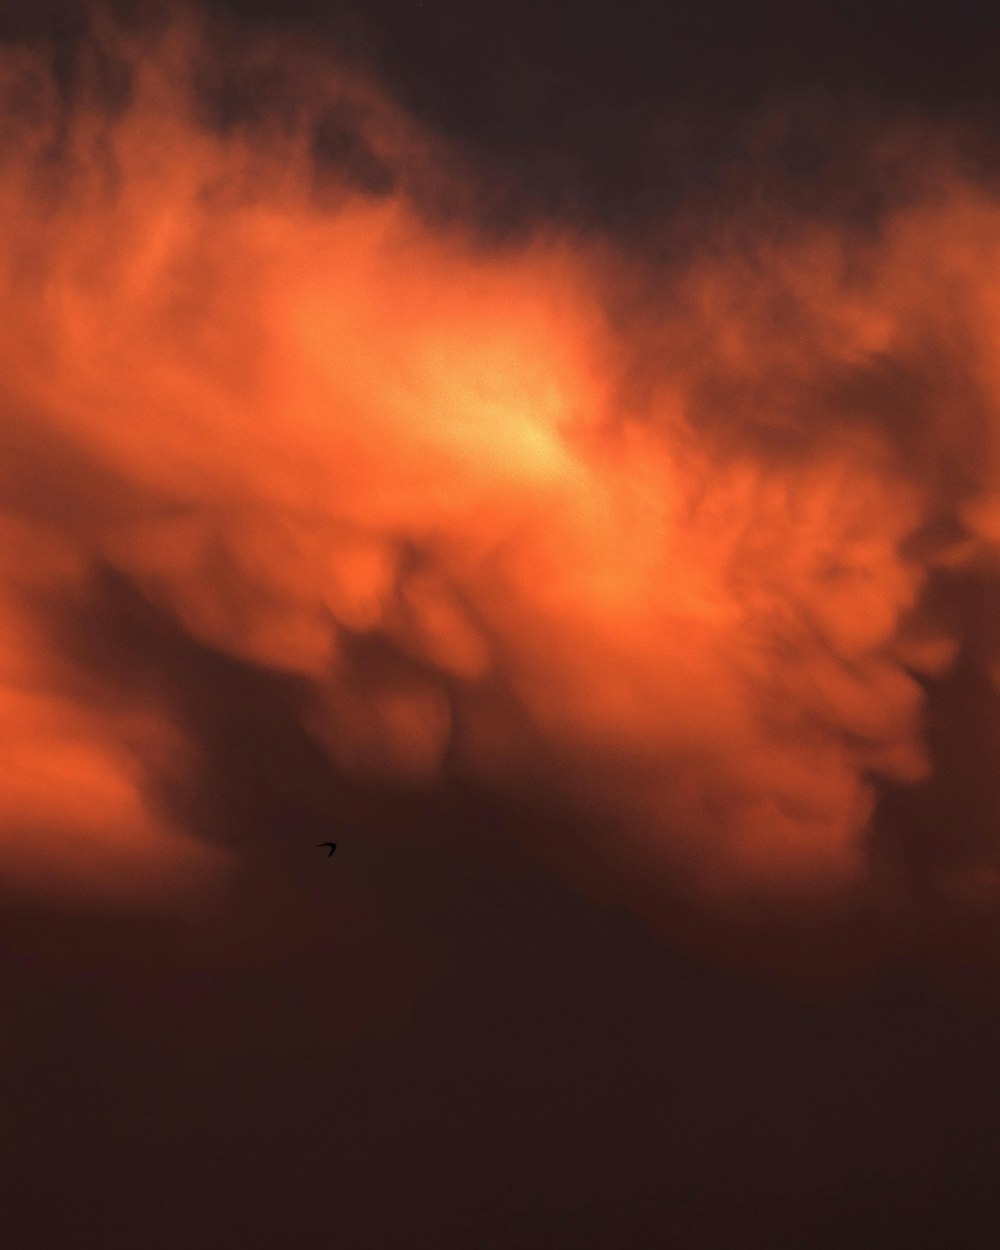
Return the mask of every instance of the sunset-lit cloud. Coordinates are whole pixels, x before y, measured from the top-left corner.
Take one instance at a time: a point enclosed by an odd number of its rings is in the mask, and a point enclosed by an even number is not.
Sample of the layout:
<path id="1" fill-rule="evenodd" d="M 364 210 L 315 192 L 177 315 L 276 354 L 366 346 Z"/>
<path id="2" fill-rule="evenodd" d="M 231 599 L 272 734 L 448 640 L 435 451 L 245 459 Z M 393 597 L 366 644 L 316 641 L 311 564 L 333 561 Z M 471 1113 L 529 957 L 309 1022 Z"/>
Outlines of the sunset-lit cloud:
<path id="1" fill-rule="evenodd" d="M 86 92 L 67 107 L 34 50 L 3 53 L 0 203 L 3 212 L 0 443 L 0 740 L 13 764 L 0 778 L 0 872 L 41 888 L 176 879 L 220 864 L 163 800 L 163 786 L 195 784 L 199 762 L 167 702 L 139 689 L 127 698 L 61 640 L 97 569 L 111 567 L 200 645 L 308 683 L 307 727 L 340 770 L 406 784 L 540 784 L 591 811 L 605 830 L 608 859 L 684 869 L 708 892 L 837 890 L 864 879 L 880 787 L 934 782 L 923 682 L 947 675 L 963 642 L 961 618 L 936 613 L 926 592 L 941 568 L 994 584 L 1000 567 L 1000 468 L 997 461 L 1000 202 L 945 170 L 935 195 L 892 209 L 874 237 L 842 224 L 787 223 L 781 236 L 703 238 L 684 262 L 653 270 L 607 241 L 550 222 L 519 241 L 487 242 L 473 217 L 430 212 L 427 188 L 461 206 L 472 175 L 369 86 L 288 50 L 301 70 L 284 125 L 212 126 L 198 100 L 194 69 L 206 52 L 187 23 L 149 42 L 104 32 L 132 84 L 125 106 Z M 353 158 L 317 155 L 309 138 L 329 115 L 346 118 Z M 975 635 L 983 681 L 999 680 L 1000 631 L 985 624 Z M 383 183 L 358 175 L 358 153 L 389 171 Z M 393 662 L 364 661 L 358 648 L 375 639 Z"/>

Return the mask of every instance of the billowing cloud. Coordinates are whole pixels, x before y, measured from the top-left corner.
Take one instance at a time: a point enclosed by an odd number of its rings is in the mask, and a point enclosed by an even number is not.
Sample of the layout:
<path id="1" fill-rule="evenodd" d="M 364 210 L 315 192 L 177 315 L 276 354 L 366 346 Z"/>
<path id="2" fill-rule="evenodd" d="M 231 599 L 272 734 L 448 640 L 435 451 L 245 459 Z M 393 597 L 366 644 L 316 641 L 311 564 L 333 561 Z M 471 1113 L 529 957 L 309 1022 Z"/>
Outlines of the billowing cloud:
<path id="1" fill-rule="evenodd" d="M 83 76 L 68 102 L 35 50 L 4 52 L 0 192 L 4 222 L 0 362 L 3 655 L 0 734 L 13 765 L 0 780 L 0 871 L 35 886 L 174 880 L 221 866 L 163 795 L 196 780 L 200 764 L 169 703 L 153 689 L 127 692 L 66 645 L 64 634 L 97 569 L 112 569 L 202 646 L 303 682 L 303 721 L 339 771 L 408 786 L 472 784 L 544 793 L 598 823 L 607 860 L 682 874 L 709 894 L 838 892 L 866 879 L 884 791 L 935 784 L 926 692 L 966 653 L 988 687 L 1000 671 L 1000 639 L 981 617 L 940 610 L 940 578 L 993 586 L 1000 540 L 996 398 L 1000 203 L 944 166 L 864 234 L 844 223 L 784 222 L 781 231 L 710 223 L 683 261 L 657 265 L 553 222 L 516 241 L 491 242 L 477 224 L 475 178 L 366 83 L 295 52 L 232 51 L 238 100 L 213 84 L 208 48 L 183 21 L 153 39 L 102 34 L 103 75 Z"/>

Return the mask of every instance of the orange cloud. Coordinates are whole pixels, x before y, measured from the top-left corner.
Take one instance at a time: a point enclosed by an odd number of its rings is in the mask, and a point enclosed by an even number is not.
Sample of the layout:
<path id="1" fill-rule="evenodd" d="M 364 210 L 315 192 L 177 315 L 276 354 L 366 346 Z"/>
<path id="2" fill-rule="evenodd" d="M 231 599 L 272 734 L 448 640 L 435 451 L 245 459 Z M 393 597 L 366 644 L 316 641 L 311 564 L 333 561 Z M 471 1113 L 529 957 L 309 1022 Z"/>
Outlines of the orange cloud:
<path id="1" fill-rule="evenodd" d="M 420 187 L 434 181 L 461 201 L 462 178 L 393 106 L 347 75 L 303 73 L 292 127 L 218 132 L 200 121 L 189 67 L 200 46 L 183 23 L 156 42 L 117 45 L 132 74 L 131 103 L 117 114 L 91 99 L 62 118 L 50 83 L 32 53 L 6 53 L 1 76 L 7 101 L 0 162 L 3 412 L 30 427 L 39 480 L 74 497 L 60 508 L 28 498 L 25 463 L 13 463 L 0 496 L 8 552 L 0 582 L 5 643 L 0 734 L 16 764 L 0 782 L 0 872 L 45 884 L 54 873 L 121 884 L 208 856 L 166 819 L 154 796 L 162 770 L 191 768 L 164 707 L 113 707 L 98 672 L 82 672 L 32 623 L 84 589 L 88 569 L 109 563 L 201 643 L 253 664 L 302 676 L 313 692 L 308 725 L 340 768 L 426 785 L 453 774 L 562 788 L 608 827 L 608 855 L 685 868 L 710 890 L 835 888 L 862 875 L 880 784 L 914 785 L 932 775 L 918 675 L 946 673 L 960 640 L 922 609 L 928 579 L 948 554 L 919 540 L 944 510 L 960 511 L 968 533 L 951 557 L 967 568 L 997 546 L 995 283 L 1000 207 L 952 178 L 936 202 L 898 210 L 874 245 L 833 226 L 701 251 L 653 284 L 606 243 L 550 228 L 519 244 L 486 245 L 470 222 L 437 223 L 422 207 Z M 318 171 L 306 138 L 324 109 L 339 103 L 395 179 L 375 192 L 344 169 Z M 946 366 L 928 403 L 898 399 L 893 361 L 911 362 L 932 342 Z M 99 487 L 64 483 L 63 447 L 82 449 L 79 473 L 123 484 L 120 505 L 93 504 Z M 71 832 L 81 853 L 55 864 L 52 839 Z M 358 648 L 375 638 L 395 662 L 363 662 Z M 628 318 L 611 313 L 619 296 L 646 286 Z M 958 468 L 940 473 L 938 449 Z"/>

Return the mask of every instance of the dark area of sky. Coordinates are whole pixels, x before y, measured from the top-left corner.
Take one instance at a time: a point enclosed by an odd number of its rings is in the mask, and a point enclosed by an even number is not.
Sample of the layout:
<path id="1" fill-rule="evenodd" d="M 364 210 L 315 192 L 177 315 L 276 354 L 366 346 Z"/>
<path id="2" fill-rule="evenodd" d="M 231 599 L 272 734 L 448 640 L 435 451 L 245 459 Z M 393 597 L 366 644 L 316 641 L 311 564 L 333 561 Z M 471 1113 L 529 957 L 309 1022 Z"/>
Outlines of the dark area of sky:
<path id="1" fill-rule="evenodd" d="M 593 0 L 495 0 L 470 6 L 457 0 L 322 2 L 318 0 L 202 0 L 200 8 L 255 31 L 303 35 L 316 46 L 326 42 L 376 72 L 410 111 L 478 156 L 495 179 L 497 212 L 528 219 L 543 210 L 624 228 L 739 172 L 747 161 L 748 135 L 777 100 L 787 107 L 779 154 L 783 175 L 811 201 L 820 169 L 834 152 L 849 155 L 862 130 L 881 120 L 923 116 L 997 123 L 994 55 L 1000 24 L 994 5 L 974 0 L 953 4 L 863 0 L 743 3 L 727 0 L 683 4 L 630 0 L 610 6 Z M 85 23 L 88 5 L 77 0 L 49 0 L 29 7 L 5 5 L 3 27 L 19 35 L 46 31 L 68 46 Z M 111 8 L 133 20 L 160 21 L 166 8 L 140 0 L 113 0 Z M 257 83 L 243 103 L 260 108 L 261 84 Z M 834 196 L 839 204 L 850 189 L 841 185 Z"/>
<path id="2" fill-rule="evenodd" d="M 205 836 L 235 848 L 242 866 L 226 897 L 163 916 L 69 907 L 7 895 L 0 921 L 3 1090 L 0 1229 L 17 1250 L 342 1247 L 348 1250 L 859 1250 L 980 1249 L 995 1241 L 1000 996 L 910 952 L 832 999 L 738 975 L 649 934 L 625 911 L 562 884 L 522 854 L 535 807 L 471 791 L 419 796 L 364 788 L 337 776 L 297 725 L 297 687 L 201 649 L 112 582 L 94 584 L 93 621 L 76 624 L 78 647 L 112 639 L 123 682 L 156 672 L 202 745 L 206 782 L 195 814 Z M 685 4 L 490 2 L 220 3 L 214 8 L 253 28 L 304 31 L 372 64 L 410 110 L 462 144 L 506 185 L 511 217 L 556 211 L 628 230 L 699 178 L 716 179 L 742 146 L 748 117 L 789 97 L 849 146 L 852 118 L 913 112 L 990 124 L 995 116 L 998 15 L 989 3 Z M 65 52 L 79 28 L 79 8 L 40 2 L 0 9 L 6 38 L 53 33 Z M 998 941 L 995 925 L 962 935 L 969 949 Z M 315 844 L 329 836 L 339 844 L 332 861 Z M 809 186 L 808 151 L 797 176 Z"/>

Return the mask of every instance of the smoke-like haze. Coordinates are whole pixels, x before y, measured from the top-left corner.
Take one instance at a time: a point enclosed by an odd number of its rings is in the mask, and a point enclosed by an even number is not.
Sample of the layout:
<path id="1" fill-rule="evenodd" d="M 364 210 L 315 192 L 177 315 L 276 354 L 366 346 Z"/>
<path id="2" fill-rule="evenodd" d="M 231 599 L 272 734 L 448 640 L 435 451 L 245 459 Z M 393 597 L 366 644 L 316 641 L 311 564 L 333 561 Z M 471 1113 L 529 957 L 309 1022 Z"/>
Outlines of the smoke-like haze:
<path id="1" fill-rule="evenodd" d="M 1000 557 L 1000 355 L 1000 200 L 938 158 L 906 158 L 913 189 L 873 224 L 757 219 L 715 205 L 679 262 L 552 222 L 498 242 L 477 215 L 490 190 L 371 86 L 295 50 L 230 49 L 231 77 L 272 94 L 226 112 L 213 92 L 214 49 L 183 19 L 153 38 L 101 29 L 67 91 L 36 47 L 3 52 L 0 152 L 3 331 L 0 335 L 1 871 L 24 888 L 146 893 L 226 871 L 226 856 L 186 826 L 178 794 L 197 789 L 201 761 L 161 686 L 114 681 L 69 641 L 98 576 L 110 569 L 204 646 L 301 680 L 304 723 L 340 771 L 408 786 L 473 785 L 542 796 L 595 825 L 607 863 L 680 876 L 713 895 L 852 891 L 877 870 L 882 798 L 909 789 L 933 795 L 942 753 L 962 754 L 960 723 L 930 724 L 927 697 L 963 663 L 987 702 L 1000 678 L 1000 635 L 993 610 Z M 943 863 L 977 897 L 993 888 L 997 847 L 985 838 Z"/>

